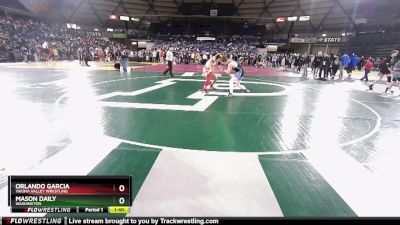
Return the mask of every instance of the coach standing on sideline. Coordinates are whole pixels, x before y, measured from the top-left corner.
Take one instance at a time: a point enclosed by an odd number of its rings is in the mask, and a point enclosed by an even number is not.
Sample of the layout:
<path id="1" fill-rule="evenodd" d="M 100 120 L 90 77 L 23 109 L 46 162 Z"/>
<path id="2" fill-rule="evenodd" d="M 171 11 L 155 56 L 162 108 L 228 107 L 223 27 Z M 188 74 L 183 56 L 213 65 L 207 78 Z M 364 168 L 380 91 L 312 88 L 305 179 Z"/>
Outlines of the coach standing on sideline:
<path id="1" fill-rule="evenodd" d="M 170 72 L 170 76 L 173 77 L 175 76 L 172 73 L 173 60 L 174 56 L 173 55 L 172 48 L 169 48 L 169 49 L 166 54 L 166 58 L 168 65 L 167 71 L 166 69 L 163 73 L 164 77 L 168 71 Z"/>

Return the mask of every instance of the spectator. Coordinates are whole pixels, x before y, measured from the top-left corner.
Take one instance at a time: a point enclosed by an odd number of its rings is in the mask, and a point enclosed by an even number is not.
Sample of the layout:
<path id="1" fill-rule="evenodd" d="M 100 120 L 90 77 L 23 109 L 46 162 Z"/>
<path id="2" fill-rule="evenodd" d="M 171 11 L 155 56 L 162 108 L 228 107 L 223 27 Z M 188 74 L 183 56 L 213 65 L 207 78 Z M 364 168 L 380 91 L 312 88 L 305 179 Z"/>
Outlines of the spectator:
<path id="1" fill-rule="evenodd" d="M 344 53 L 341 58 L 340 69 L 340 73 L 339 78 L 342 79 L 343 75 L 343 70 L 346 70 L 348 74 L 351 73 L 351 70 L 349 70 L 350 62 L 350 58 L 347 53 Z"/>
<path id="2" fill-rule="evenodd" d="M 368 82 L 368 74 L 369 74 L 373 67 L 373 63 L 371 58 L 369 58 L 366 63 L 364 67 L 365 74 L 364 74 L 363 78 L 359 79 L 362 81 L 365 79 L 366 82 Z"/>

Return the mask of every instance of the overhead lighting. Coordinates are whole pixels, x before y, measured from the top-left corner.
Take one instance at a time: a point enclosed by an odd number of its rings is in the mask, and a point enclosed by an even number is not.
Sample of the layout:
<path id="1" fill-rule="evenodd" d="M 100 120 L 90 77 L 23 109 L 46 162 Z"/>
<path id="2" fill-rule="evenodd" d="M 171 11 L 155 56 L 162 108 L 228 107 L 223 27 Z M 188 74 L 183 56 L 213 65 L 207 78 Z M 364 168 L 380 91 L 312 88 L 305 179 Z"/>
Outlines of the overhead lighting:
<path id="1" fill-rule="evenodd" d="M 94 31 L 99 31 L 99 29 L 95 28 Z"/>
<path id="2" fill-rule="evenodd" d="M 292 22 L 293 22 L 297 21 L 298 17 L 297 16 L 293 16 L 291 17 L 287 17 L 287 21 Z"/>
<path id="3" fill-rule="evenodd" d="M 346 33 L 342 33 L 342 36 L 346 36 Z"/>
<path id="4" fill-rule="evenodd" d="M 112 28 L 107 28 L 108 33 L 109 32 L 113 32 L 115 30 Z"/>
<path id="5" fill-rule="evenodd" d="M 77 29 L 77 25 L 76 24 L 68 23 L 67 24 L 67 28 L 70 29 Z"/>
<path id="6" fill-rule="evenodd" d="M 130 20 L 129 16 L 121 16 L 119 17 L 121 21 L 129 21 Z"/>
<path id="7" fill-rule="evenodd" d="M 300 16 L 299 19 L 299 21 L 309 21 L 310 20 L 310 16 Z"/>
<path id="8" fill-rule="evenodd" d="M 82 28 L 79 26 L 77 26 L 76 29 L 80 30 Z"/>
<path id="9" fill-rule="evenodd" d="M 326 34 L 322 34 L 322 37 L 326 37 L 328 35 Z"/>
<path id="10" fill-rule="evenodd" d="M 112 20 L 116 20 L 119 18 L 115 15 L 109 15 L 109 19 Z"/>
<path id="11" fill-rule="evenodd" d="M 286 18 L 284 17 L 278 17 L 276 20 L 276 22 L 285 22 L 286 20 Z"/>
<path id="12" fill-rule="evenodd" d="M 139 18 L 131 17 L 131 20 L 134 21 L 140 21 L 140 19 Z"/>

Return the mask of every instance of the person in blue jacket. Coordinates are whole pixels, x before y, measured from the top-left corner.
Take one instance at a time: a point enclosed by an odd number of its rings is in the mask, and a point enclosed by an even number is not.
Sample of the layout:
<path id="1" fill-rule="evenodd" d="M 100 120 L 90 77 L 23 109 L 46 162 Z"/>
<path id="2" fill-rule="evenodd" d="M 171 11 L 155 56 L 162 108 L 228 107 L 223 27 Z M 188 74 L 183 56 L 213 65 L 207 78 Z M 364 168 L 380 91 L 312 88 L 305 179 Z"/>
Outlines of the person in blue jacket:
<path id="1" fill-rule="evenodd" d="M 350 65 L 350 60 L 351 60 L 347 53 L 345 53 L 341 56 L 340 61 L 340 72 L 339 79 L 342 79 L 343 75 L 343 70 L 346 69 L 344 70 L 348 71 L 349 63 Z"/>
<path id="2" fill-rule="evenodd" d="M 360 60 L 358 56 L 354 53 L 353 53 L 350 59 L 350 63 L 348 67 L 347 74 L 348 72 L 348 79 L 350 79 L 352 74 L 352 72 L 357 66 Z"/>

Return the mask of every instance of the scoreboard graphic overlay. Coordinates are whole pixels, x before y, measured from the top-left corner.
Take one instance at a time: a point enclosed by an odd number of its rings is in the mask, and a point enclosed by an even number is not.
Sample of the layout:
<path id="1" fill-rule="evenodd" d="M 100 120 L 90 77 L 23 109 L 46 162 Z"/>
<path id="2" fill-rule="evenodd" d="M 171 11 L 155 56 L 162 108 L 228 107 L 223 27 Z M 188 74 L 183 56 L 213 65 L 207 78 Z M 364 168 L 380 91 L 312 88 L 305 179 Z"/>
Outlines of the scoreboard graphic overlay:
<path id="1" fill-rule="evenodd" d="M 132 194 L 132 176 L 8 176 L 8 205 L 13 213 L 61 213 L 62 217 L 58 215 L 47 217 L 1 217 L 0 221 L 0 225 L 5 224 L 61 224 L 65 225 L 74 224 L 134 224 L 138 225 L 145 224 L 221 224 L 219 220 L 214 218 L 149 218 L 123 217 L 117 218 L 113 217 L 107 218 L 107 213 L 118 214 L 128 214 L 133 201 Z M 74 217 L 74 214 L 68 217 L 68 213 L 100 213 L 104 213 L 104 217 Z"/>
<path id="2" fill-rule="evenodd" d="M 8 205 L 13 213 L 57 213 L 128 213 L 133 200 L 131 194 L 131 184 L 132 178 L 128 176 L 72 176 L 68 177 L 60 176 L 9 176 L 8 180 L 9 184 L 9 192 Z"/>

